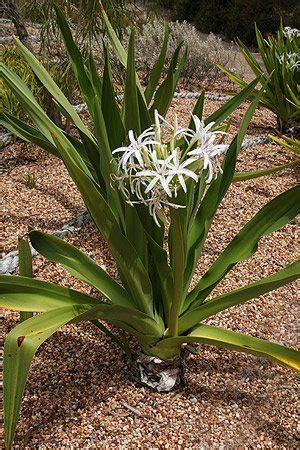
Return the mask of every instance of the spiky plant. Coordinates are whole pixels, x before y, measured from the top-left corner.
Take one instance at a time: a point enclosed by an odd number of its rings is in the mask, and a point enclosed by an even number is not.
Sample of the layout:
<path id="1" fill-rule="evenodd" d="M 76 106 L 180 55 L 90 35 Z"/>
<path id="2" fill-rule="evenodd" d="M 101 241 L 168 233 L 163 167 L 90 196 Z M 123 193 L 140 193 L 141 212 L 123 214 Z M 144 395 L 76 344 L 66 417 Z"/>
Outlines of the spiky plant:
<path id="1" fill-rule="evenodd" d="M 279 131 L 285 132 L 291 120 L 299 119 L 300 115 L 299 88 L 300 84 L 300 31 L 289 27 L 284 28 L 282 22 L 276 36 L 269 35 L 265 40 L 259 30 L 255 25 L 257 44 L 262 62 L 258 61 L 245 45 L 239 40 L 237 41 L 239 49 L 256 77 L 260 76 L 262 80 L 271 78 L 262 97 L 259 103 L 274 112 L 277 117 L 277 127 Z M 226 68 L 219 66 L 222 71 L 227 74 L 230 79 L 240 87 L 245 87 L 247 84 L 244 80 Z"/>
<path id="2" fill-rule="evenodd" d="M 251 93 L 259 80 L 255 81 L 203 121 L 202 116 L 204 94 L 196 103 L 189 127 L 181 127 L 176 120 L 169 124 L 165 119 L 185 58 L 185 53 L 180 57 L 180 48 L 176 49 L 165 79 L 158 88 L 167 46 L 167 30 L 159 59 L 155 62 L 147 88 L 142 88 L 135 71 L 134 54 L 134 35 L 132 33 L 127 56 L 102 9 L 102 13 L 115 50 L 127 70 L 122 107 L 116 102 L 108 54 L 105 49 L 105 68 L 102 78 L 98 75 L 92 57 L 85 65 L 62 13 L 57 8 L 57 18 L 78 83 L 87 103 L 94 129 L 88 129 L 47 72 L 30 52 L 17 41 L 18 46 L 36 74 L 55 99 L 64 115 L 71 119 L 80 139 L 67 134 L 52 122 L 24 83 L 5 66 L 0 66 L 3 79 L 19 99 L 35 126 L 30 126 L 10 115 L 2 116 L 3 123 L 24 138 L 39 145 L 62 159 L 81 194 L 95 225 L 106 240 L 117 267 L 120 280 L 115 280 L 98 264 L 74 246 L 54 236 L 35 230 L 29 232 L 31 242 L 35 249 L 47 258 L 63 265 L 72 275 L 94 287 L 102 295 L 101 299 L 52 283 L 22 276 L 0 276 L 0 298 L 2 306 L 10 309 L 39 313 L 15 327 L 6 337 L 4 355 L 4 410 L 6 447 L 11 447 L 23 393 L 31 361 L 38 347 L 60 327 L 70 322 L 92 321 L 116 341 L 123 350 L 129 353 L 128 343 L 118 340 L 99 320 L 112 324 L 135 337 L 141 350 L 135 365 L 137 374 L 143 373 L 143 381 L 160 390 L 170 390 L 180 382 L 181 350 L 183 344 L 192 342 L 213 345 L 238 351 L 264 356 L 294 369 L 299 368 L 299 353 L 284 346 L 208 324 L 204 321 L 217 313 L 282 286 L 298 278 L 300 270 L 300 263 L 294 263 L 274 274 L 243 287 L 218 296 L 212 294 L 213 290 L 238 262 L 252 256 L 257 249 L 259 240 L 288 223 L 299 212 L 299 203 L 295 202 L 298 186 L 286 191 L 264 206 L 241 230 L 192 288 L 191 281 L 214 216 L 233 179 L 237 154 L 253 112 L 263 92 L 264 86 L 250 106 L 240 126 L 239 132 L 229 145 L 221 142 L 223 135 L 220 125 Z"/>

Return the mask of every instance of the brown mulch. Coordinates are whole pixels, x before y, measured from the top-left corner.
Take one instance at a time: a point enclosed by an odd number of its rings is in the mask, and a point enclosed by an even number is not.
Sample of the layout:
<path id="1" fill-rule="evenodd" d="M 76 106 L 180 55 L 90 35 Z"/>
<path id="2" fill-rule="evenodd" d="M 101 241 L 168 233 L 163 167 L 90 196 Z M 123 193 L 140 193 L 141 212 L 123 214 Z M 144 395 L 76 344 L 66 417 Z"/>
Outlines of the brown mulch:
<path id="1" fill-rule="evenodd" d="M 70 446 L 81 448 L 120 448 L 197 448 L 202 447 L 296 448 L 296 381 L 292 372 L 259 358 L 205 346 L 197 347 L 198 354 L 187 356 L 186 384 L 182 389 L 174 393 L 160 394 L 136 386 L 130 377 L 127 361 L 114 344 L 89 323 L 65 326 L 42 346 L 32 364 L 17 432 L 15 449 L 27 447 L 60 448 Z M 17 142 L 4 151 L 4 172 L 1 183 L 4 194 L 4 252 L 16 248 L 17 233 L 25 233 L 28 224 L 43 230 L 57 229 L 85 208 L 74 185 L 60 161 L 29 144 Z M 298 180 L 297 169 L 291 168 L 275 175 L 232 185 L 218 212 L 197 269 L 194 281 L 200 276 L 245 223 L 265 204 L 275 196 L 296 184 Z M 291 346 L 297 347 L 296 318 L 297 285 L 293 283 L 278 290 L 217 315 L 211 323 Z M 277 271 L 297 258 L 295 244 L 296 220 L 290 224 L 261 240 L 258 251 L 251 260 L 240 263 L 223 281 L 213 293 L 220 293 L 248 283 Z M 276 144 L 265 144 L 240 151 L 238 170 L 252 170 L 285 163 L 291 159 L 291 154 Z M 87 253 L 115 276 L 115 267 L 106 245 L 90 222 L 66 239 Z M 90 288 L 70 275 L 58 265 L 38 256 L 34 261 L 35 275 L 40 278 L 89 292 Z M 274 116 L 265 110 L 257 109 L 246 137 L 266 136 L 274 125 Z M 186 122 L 195 101 L 174 99 L 173 110 L 179 114 L 181 123 Z M 5 333 L 17 323 L 17 313 L 5 313 Z M 26 171 L 36 177 L 36 187 L 31 189 L 25 185 L 22 176 Z M 231 133 L 235 130 L 245 110 L 245 105 L 235 113 Z M 220 102 L 207 101 L 205 116 L 220 106 Z M 127 405 L 137 410 L 137 415 Z"/>

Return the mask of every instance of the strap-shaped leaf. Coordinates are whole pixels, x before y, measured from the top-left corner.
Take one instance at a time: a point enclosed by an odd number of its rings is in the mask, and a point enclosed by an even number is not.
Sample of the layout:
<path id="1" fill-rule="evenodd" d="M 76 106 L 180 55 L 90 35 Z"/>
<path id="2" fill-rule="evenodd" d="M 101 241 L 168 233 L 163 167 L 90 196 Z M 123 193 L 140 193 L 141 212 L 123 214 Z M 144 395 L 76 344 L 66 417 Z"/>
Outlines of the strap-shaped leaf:
<path id="1" fill-rule="evenodd" d="M 62 326 L 70 322 L 76 322 L 89 319 L 90 320 L 100 319 L 123 326 L 123 322 L 128 321 L 128 327 L 124 324 L 124 329 L 128 328 L 136 335 L 142 338 L 145 331 L 145 338 L 149 343 L 160 336 L 160 331 L 155 323 L 152 319 L 145 315 L 133 310 L 114 305 L 100 304 L 99 301 L 97 306 L 86 304 L 67 306 L 51 310 L 29 319 L 16 326 L 8 335 L 6 338 L 4 349 L 4 409 L 5 437 L 6 447 L 10 448 L 13 438 L 22 398 L 28 374 L 31 361 L 36 351 L 41 344 Z"/>
<path id="2" fill-rule="evenodd" d="M 43 134 L 40 131 L 28 124 L 6 112 L 7 113 L 0 113 L 0 124 L 9 130 L 14 134 L 20 138 L 28 142 L 32 142 L 55 156 L 59 157 L 59 153 L 53 144 L 47 140 Z"/>
<path id="3" fill-rule="evenodd" d="M 27 237 L 23 238 L 24 237 L 19 237 L 18 242 L 18 248 L 19 268 L 19 272 L 20 276 L 28 277 L 33 279 L 33 275 L 32 256 L 30 246 Z M 31 317 L 32 317 L 32 312 L 24 311 L 20 311 L 20 320 L 21 322 Z"/>
<path id="4" fill-rule="evenodd" d="M 125 141 L 125 131 L 123 123 L 121 117 L 121 113 L 118 105 L 116 101 L 115 90 L 114 92 L 109 54 L 107 48 L 104 43 L 105 64 L 104 67 L 103 79 L 102 94 L 102 109 L 103 115 L 105 122 L 109 141 L 111 149 L 115 149 L 122 146 Z"/>
<path id="5" fill-rule="evenodd" d="M 175 81 L 175 75 L 180 51 L 182 47 L 182 42 L 175 50 L 171 61 L 169 67 L 166 78 L 157 90 L 154 96 L 153 104 L 150 110 L 151 117 L 154 117 L 154 111 L 156 110 L 163 116 L 165 116 L 169 108 L 169 106 L 173 98 L 175 89 L 176 88 Z"/>
<path id="6" fill-rule="evenodd" d="M 56 101 L 73 121 L 77 128 L 87 135 L 91 138 L 94 138 L 86 126 L 85 126 L 80 117 L 76 112 L 71 104 L 57 85 L 44 67 L 34 55 L 15 37 L 15 42 L 22 55 L 28 63 L 34 72 L 41 82 L 45 87 L 51 94 Z"/>
<path id="7" fill-rule="evenodd" d="M 256 178 L 268 175 L 272 175 L 273 174 L 281 171 L 292 166 L 296 165 L 300 163 L 300 159 L 296 159 L 296 160 L 285 164 L 265 169 L 254 171 L 236 172 L 233 178 L 234 182 L 238 182 Z"/>
<path id="8" fill-rule="evenodd" d="M 3 372 L 4 380 L 4 418 L 5 438 L 6 448 L 11 448 L 22 398 L 28 374 L 31 361 L 36 351 L 41 344 L 63 325 L 91 308 L 89 305 L 77 305 L 55 309 L 29 319 L 16 326 L 6 337 L 4 349 L 4 368 Z"/>
<path id="9" fill-rule="evenodd" d="M 300 368 L 300 352 L 293 349 L 258 338 L 214 326 L 202 324 L 197 327 L 188 335 L 175 338 L 171 338 L 160 341 L 157 347 L 162 349 L 165 348 L 179 346 L 184 343 L 192 343 L 192 342 L 211 345 L 240 352 L 253 354 L 253 355 L 266 358 L 298 371 Z"/>
<path id="10" fill-rule="evenodd" d="M 166 54 L 168 46 L 170 30 L 168 25 L 169 24 L 165 23 L 164 30 L 164 35 L 163 42 L 160 53 L 151 71 L 149 79 L 147 86 L 145 90 L 145 96 L 148 106 L 151 101 L 154 93 L 157 88 L 158 83 L 162 73 L 166 57 Z"/>
<path id="11" fill-rule="evenodd" d="M 44 312 L 63 307 L 68 306 L 87 304 L 93 306 L 98 305 L 100 301 L 80 292 L 55 284 L 37 279 L 20 276 L 0 275 L 0 303 L 2 307 L 12 310 L 35 312 Z"/>
<path id="12" fill-rule="evenodd" d="M 115 53 L 122 65 L 126 68 L 127 64 L 127 55 L 126 51 L 122 45 L 115 32 L 110 22 L 102 4 L 100 0 L 99 1 L 99 5 L 103 20 L 104 23 L 113 48 Z M 144 91 L 139 80 L 138 76 L 136 74 L 136 83 L 139 90 L 144 100 L 145 100 Z"/>
<path id="13" fill-rule="evenodd" d="M 232 112 L 236 110 L 239 105 L 249 98 L 249 97 L 253 92 L 257 84 L 261 79 L 257 78 L 244 87 L 238 94 L 234 96 L 223 105 L 204 120 L 205 124 L 207 124 L 214 121 L 216 125 L 220 124 L 224 120 L 229 117 Z"/>
<path id="14" fill-rule="evenodd" d="M 125 83 L 124 94 L 124 101 L 123 105 L 124 121 L 126 132 L 133 130 L 138 136 L 141 132 L 141 125 L 139 111 L 139 106 L 137 92 L 136 76 L 135 67 L 135 56 L 134 45 L 135 35 L 134 30 L 132 30 L 129 41 L 127 61 L 126 79 Z"/>
<path id="15" fill-rule="evenodd" d="M 54 2 L 54 7 L 56 14 L 57 23 L 61 33 L 64 43 L 66 49 L 68 53 L 72 66 L 74 73 L 81 91 L 83 94 L 86 102 L 91 113 L 92 113 L 92 104 L 93 100 L 96 95 L 92 84 L 87 74 L 83 59 L 79 49 L 75 43 L 70 29 L 66 18 L 63 13 L 58 6 Z"/>
<path id="16" fill-rule="evenodd" d="M 86 205 L 97 227 L 107 241 L 111 251 L 123 276 L 125 276 L 127 281 L 125 287 L 129 286 L 131 295 L 142 310 L 152 316 L 153 314 L 153 308 L 152 287 L 147 273 L 137 253 L 132 245 L 123 234 L 114 214 L 109 206 L 92 180 L 78 167 L 73 158 L 74 150 L 70 145 L 66 146 L 61 144 L 60 140 L 55 138 L 58 148 L 71 176 L 75 182 L 84 199 Z"/>
<path id="17" fill-rule="evenodd" d="M 97 68 L 96 63 L 92 55 L 93 54 L 90 54 L 86 62 L 86 70 L 93 87 L 95 95 L 96 95 L 99 100 L 100 102 L 101 100 L 102 84 L 102 80 L 99 75 L 97 71 Z"/>
<path id="18" fill-rule="evenodd" d="M 202 305 L 183 314 L 179 321 L 179 334 L 183 333 L 205 319 L 233 306 L 241 304 L 249 300 L 279 288 L 299 278 L 300 274 L 300 262 L 296 262 L 274 274 L 243 287 L 205 301 Z"/>
<path id="19" fill-rule="evenodd" d="M 196 214 L 193 215 L 188 234 L 187 253 L 187 257 L 185 273 L 185 291 L 189 288 L 190 281 L 202 249 L 213 218 L 217 210 L 218 206 L 224 197 L 231 183 L 235 168 L 237 153 L 237 136 L 231 143 L 226 155 L 223 165 L 223 172 L 218 175 L 217 179 L 212 182 L 205 195 Z M 183 306 L 183 310 L 187 307 Z"/>
<path id="20" fill-rule="evenodd" d="M 2 76 L 4 81 L 16 96 L 27 114 L 28 114 L 39 130 L 49 142 L 54 143 L 52 135 L 60 136 L 61 142 L 66 146 L 71 148 L 71 144 L 61 129 L 54 124 L 40 106 L 25 83 L 15 73 L 11 71 L 4 65 L 0 62 L 0 73 Z M 90 171 L 79 154 L 75 151 L 74 156 L 76 162 L 81 168 L 85 172 L 91 177 Z"/>
<path id="21" fill-rule="evenodd" d="M 120 284 L 119 284 L 104 270 L 90 258 L 74 246 L 55 236 L 34 230 L 30 232 L 30 239 L 34 248 L 46 258 L 61 264 L 74 276 L 93 286 L 114 304 L 133 307 L 134 301 Z"/>
<path id="22" fill-rule="evenodd" d="M 242 229 L 235 237 L 218 258 L 187 297 L 187 304 L 191 305 L 194 301 L 194 307 L 202 303 L 219 281 L 234 267 L 237 262 L 247 259 L 255 253 L 258 247 L 258 243 L 261 238 L 277 230 L 288 223 L 299 213 L 300 205 L 296 200 L 300 194 L 300 186 L 295 186 L 276 197 L 261 209 Z"/>

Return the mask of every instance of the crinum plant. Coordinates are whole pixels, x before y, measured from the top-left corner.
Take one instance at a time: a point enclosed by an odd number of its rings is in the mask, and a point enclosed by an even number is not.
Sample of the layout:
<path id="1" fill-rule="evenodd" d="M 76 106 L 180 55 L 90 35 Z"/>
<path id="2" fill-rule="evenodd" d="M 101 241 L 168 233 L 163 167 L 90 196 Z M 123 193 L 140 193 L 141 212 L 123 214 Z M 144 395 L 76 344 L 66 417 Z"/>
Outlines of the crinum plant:
<path id="1" fill-rule="evenodd" d="M 300 89 L 300 34 L 299 30 L 288 27 L 283 28 L 282 22 L 276 36 L 269 36 L 265 40 L 256 26 L 257 44 L 262 62 L 257 60 L 239 39 L 237 43 L 240 50 L 255 76 L 260 76 L 263 83 L 268 79 L 265 90 L 260 99 L 260 104 L 275 113 L 277 117 L 277 128 L 283 133 L 292 122 L 299 120 L 300 114 L 299 89 Z M 289 167 L 299 164 L 299 157 L 290 162 L 265 169 L 258 170 L 236 174 L 235 181 L 242 181 L 276 173 L 281 171 Z M 228 75 L 228 77 L 240 87 L 244 88 L 248 85 L 243 79 L 231 71 L 223 67 L 219 66 L 222 71 Z M 256 94 L 253 92 L 252 97 Z"/>
<path id="2" fill-rule="evenodd" d="M 101 294 L 100 298 L 45 281 L 22 276 L 0 276 L 0 298 L 2 307 L 36 314 L 18 325 L 6 337 L 4 353 L 4 410 L 6 447 L 11 446 L 31 360 L 39 346 L 59 328 L 68 323 L 91 321 L 115 340 L 126 353 L 130 354 L 129 343 L 113 335 L 103 322 L 113 325 L 134 337 L 140 349 L 133 366 L 135 375 L 143 382 L 159 390 L 170 390 L 180 382 L 181 350 L 184 343 L 201 343 L 264 356 L 294 369 L 299 368 L 299 354 L 294 349 L 204 323 L 206 319 L 224 310 L 287 284 L 299 276 L 299 263 L 294 263 L 272 275 L 238 289 L 216 296 L 212 291 L 237 263 L 250 257 L 256 250 L 260 239 L 290 222 L 300 210 L 295 200 L 300 188 L 296 187 L 283 193 L 262 208 L 241 230 L 199 280 L 192 286 L 192 279 L 214 216 L 233 179 L 237 155 L 248 124 L 264 88 L 249 106 L 236 137 L 228 145 L 221 124 L 255 88 L 258 79 L 203 121 L 202 116 L 204 94 L 200 98 L 194 109 L 189 126 L 181 126 L 176 117 L 170 122 L 165 119 L 184 60 L 178 62 L 179 48 L 174 57 L 165 80 L 157 87 L 162 68 L 167 40 L 166 34 L 161 53 L 155 65 L 146 88 L 142 88 L 135 71 L 134 58 L 134 39 L 132 34 L 127 57 L 102 10 L 116 53 L 127 67 L 122 108 L 116 101 L 107 51 L 105 49 L 105 68 L 102 78 L 97 73 L 91 57 L 85 64 L 76 46 L 64 17 L 57 9 L 58 22 L 80 87 L 87 103 L 94 128 L 93 133 L 87 128 L 42 66 L 21 44 L 17 44 L 40 80 L 51 93 L 64 114 L 71 119 L 77 131 L 77 137 L 67 134 L 52 122 L 21 80 L 3 65 L 1 71 L 4 81 L 17 96 L 34 125 L 29 125 L 9 115 L 3 115 L 3 122 L 21 136 L 39 145 L 62 159 L 82 196 L 96 227 L 106 240 L 117 267 L 119 279 L 114 279 L 97 263 L 74 246 L 59 238 L 36 230 L 29 230 L 30 240 L 35 249 L 45 257 L 62 265 L 74 276 L 92 286 Z"/>
<path id="3" fill-rule="evenodd" d="M 258 61 L 245 45 L 238 39 L 238 46 L 246 61 L 256 77 L 261 76 L 263 80 L 270 76 L 270 80 L 260 101 L 261 105 L 269 109 L 275 113 L 277 117 L 277 127 L 280 131 L 285 132 L 291 120 L 299 119 L 300 115 L 299 91 L 300 87 L 300 31 L 289 27 L 283 27 L 282 22 L 276 36 L 269 35 L 265 40 L 256 26 L 256 32 L 257 44 L 262 62 Z M 227 74 L 230 79 L 240 87 L 245 87 L 247 84 L 244 80 L 226 68 L 219 66 L 222 71 Z"/>

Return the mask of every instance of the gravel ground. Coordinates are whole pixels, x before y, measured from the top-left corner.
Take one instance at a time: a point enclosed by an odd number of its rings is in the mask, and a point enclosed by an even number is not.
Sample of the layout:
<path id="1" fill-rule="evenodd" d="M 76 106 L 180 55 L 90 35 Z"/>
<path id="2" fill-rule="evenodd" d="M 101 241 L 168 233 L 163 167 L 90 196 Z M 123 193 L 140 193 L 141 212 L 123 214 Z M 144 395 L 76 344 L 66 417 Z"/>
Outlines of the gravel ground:
<path id="1" fill-rule="evenodd" d="M 187 355 L 186 386 L 175 393 L 159 394 L 135 385 L 130 378 L 127 361 L 112 342 L 91 325 L 87 324 L 65 326 L 41 347 L 33 361 L 27 386 L 14 448 L 61 448 L 66 445 L 81 448 L 191 448 L 218 448 L 224 446 L 231 448 L 296 448 L 296 382 L 292 372 L 255 357 L 204 346 L 197 346 L 197 354 Z M 2 190 L 4 194 L 4 252 L 15 249 L 17 234 L 26 231 L 28 223 L 43 230 L 57 229 L 85 208 L 62 163 L 29 144 L 16 143 L 4 151 L 4 172 L 2 178 Z M 297 169 L 289 169 L 279 174 L 242 183 L 233 184 L 219 210 L 197 269 L 195 281 L 243 225 L 270 199 L 294 185 L 298 180 Z M 210 323 L 296 347 L 296 282 L 217 316 Z M 273 234 L 262 239 L 255 257 L 238 265 L 213 293 L 220 293 L 248 283 L 277 271 L 297 258 L 295 246 L 296 221 Z M 267 144 L 241 151 L 238 163 L 238 170 L 252 170 L 290 161 L 291 155 L 276 144 Z M 98 262 L 106 265 L 108 272 L 115 276 L 115 266 L 105 243 L 90 222 L 67 239 L 89 254 Z M 35 273 L 37 277 L 89 292 L 90 288 L 72 277 L 62 268 L 38 255 L 34 262 Z M 260 108 L 255 114 L 247 137 L 266 136 L 274 124 L 274 116 Z M 185 121 L 193 107 L 194 101 L 174 100 L 173 107 Z M 17 322 L 17 314 L 5 312 L 4 333 L 9 331 Z M 34 174 L 37 180 L 35 188 L 29 189 L 21 178 L 25 172 Z M 220 106 L 220 102 L 207 102 L 205 115 Z M 245 107 L 235 113 L 232 128 L 233 133 Z"/>

